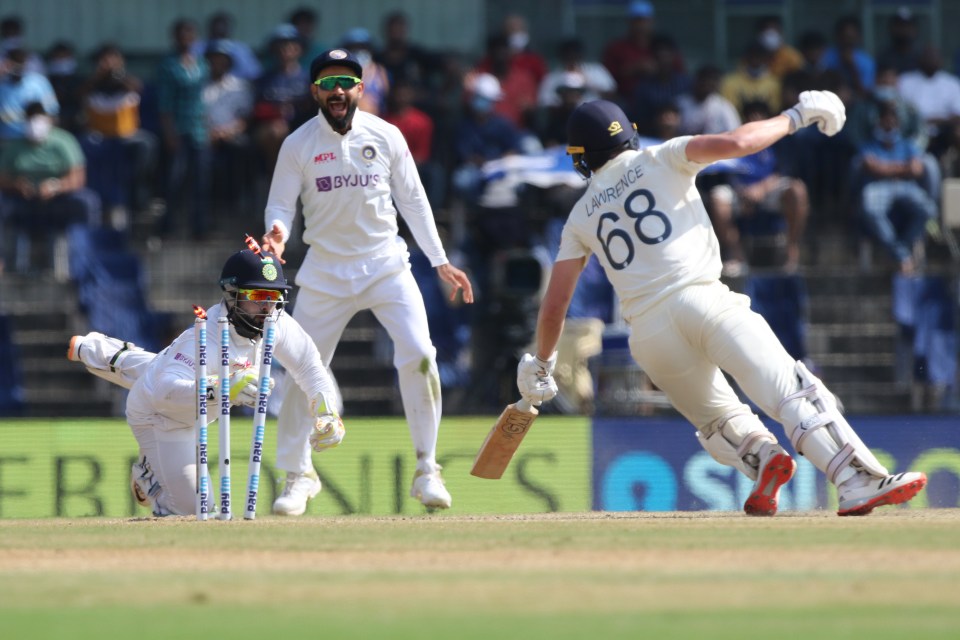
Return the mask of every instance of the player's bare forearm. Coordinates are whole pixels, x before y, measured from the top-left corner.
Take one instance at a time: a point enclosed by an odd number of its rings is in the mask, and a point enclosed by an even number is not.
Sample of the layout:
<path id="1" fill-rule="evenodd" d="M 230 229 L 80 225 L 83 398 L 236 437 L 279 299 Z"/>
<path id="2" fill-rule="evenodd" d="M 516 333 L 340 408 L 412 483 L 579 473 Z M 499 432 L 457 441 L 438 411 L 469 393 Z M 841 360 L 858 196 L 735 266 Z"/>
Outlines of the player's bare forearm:
<path id="1" fill-rule="evenodd" d="M 698 135 L 693 137 L 687 144 L 686 153 L 688 159 L 694 162 L 707 163 L 725 159 L 743 157 L 765 149 L 790 133 L 790 119 L 783 114 L 768 119 L 747 123 L 727 133 Z"/>
<path id="2" fill-rule="evenodd" d="M 561 260 L 554 264 L 547 290 L 541 303 L 537 327 L 537 356 L 544 360 L 550 359 L 555 351 L 563 330 L 565 316 L 577 284 L 579 277 L 586 262 L 585 258 Z"/>

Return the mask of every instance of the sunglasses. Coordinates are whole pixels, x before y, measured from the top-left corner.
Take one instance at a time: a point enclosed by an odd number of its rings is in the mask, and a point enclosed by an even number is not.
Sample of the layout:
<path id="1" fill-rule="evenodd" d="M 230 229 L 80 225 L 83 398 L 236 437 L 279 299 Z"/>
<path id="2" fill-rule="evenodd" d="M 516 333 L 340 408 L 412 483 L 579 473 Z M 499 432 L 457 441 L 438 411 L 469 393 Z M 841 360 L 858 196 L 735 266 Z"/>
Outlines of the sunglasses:
<path id="1" fill-rule="evenodd" d="M 282 300 L 283 296 L 283 292 L 278 290 L 260 289 L 240 289 L 239 294 L 247 300 L 258 302 L 278 302 Z"/>
<path id="2" fill-rule="evenodd" d="M 329 76 L 318 79 L 313 83 L 320 87 L 323 91 L 330 91 L 334 90 L 336 86 L 340 86 L 342 89 L 347 90 L 351 89 L 362 82 L 362 79 L 354 76 L 341 75 L 337 76 Z"/>

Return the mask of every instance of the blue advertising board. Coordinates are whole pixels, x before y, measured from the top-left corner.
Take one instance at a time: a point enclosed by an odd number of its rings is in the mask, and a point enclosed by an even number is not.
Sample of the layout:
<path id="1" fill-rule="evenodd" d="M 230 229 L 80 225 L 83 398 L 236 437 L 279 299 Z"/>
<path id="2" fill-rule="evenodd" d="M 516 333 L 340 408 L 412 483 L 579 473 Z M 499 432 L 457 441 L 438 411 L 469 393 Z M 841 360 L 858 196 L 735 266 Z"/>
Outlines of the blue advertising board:
<path id="1" fill-rule="evenodd" d="M 740 472 L 715 462 L 696 440 L 694 427 L 683 419 L 670 417 L 599 417 L 593 420 L 593 487 L 592 506 L 594 510 L 611 511 L 740 510 L 754 483 Z M 910 503 L 911 507 L 960 507 L 960 433 L 956 417 L 930 416 L 865 416 L 848 419 L 864 441 L 891 472 L 913 470 L 926 472 L 929 479 L 928 488 Z M 799 465 L 795 476 L 781 491 L 780 510 L 836 509 L 836 491 L 823 475 L 801 456 L 795 456 Z M 774 423 L 767 423 L 786 449 L 794 453 L 781 427 Z"/>

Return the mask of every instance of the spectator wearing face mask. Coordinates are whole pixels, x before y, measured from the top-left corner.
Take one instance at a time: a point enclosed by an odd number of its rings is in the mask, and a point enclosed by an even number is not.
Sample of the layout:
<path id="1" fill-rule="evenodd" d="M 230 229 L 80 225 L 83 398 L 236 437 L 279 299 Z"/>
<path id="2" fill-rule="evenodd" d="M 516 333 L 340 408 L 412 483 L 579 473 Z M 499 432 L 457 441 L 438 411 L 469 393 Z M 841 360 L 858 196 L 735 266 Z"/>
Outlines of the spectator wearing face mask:
<path id="1" fill-rule="evenodd" d="M 45 113 L 56 117 L 59 113 L 59 104 L 54 90 L 47 78 L 43 75 L 27 68 L 28 53 L 22 44 L 16 43 L 6 50 L 4 57 L 0 61 L 0 140 L 23 139 L 26 129 L 25 109 L 28 104 L 39 101 L 43 106 Z"/>
<path id="2" fill-rule="evenodd" d="M 889 102 L 880 106 L 878 120 L 870 139 L 861 147 L 858 159 L 861 173 L 860 212 L 867 231 L 897 262 L 900 274 L 912 275 L 917 266 L 914 262 L 913 245 L 922 240 L 927 222 L 937 217 L 937 205 L 919 183 L 924 173 L 921 151 L 901 134 L 896 107 Z"/>
<path id="3" fill-rule="evenodd" d="M 802 69 L 804 65 L 804 58 L 798 50 L 787 43 L 784 38 L 782 21 L 779 16 L 763 16 L 756 22 L 756 39 L 769 53 L 770 57 L 768 66 L 771 73 L 776 77 L 781 78 L 795 71 Z"/>
<path id="4" fill-rule="evenodd" d="M 54 125 L 53 118 L 40 102 L 31 102 L 25 109 L 24 137 L 6 142 L 0 149 L 0 191 L 4 192 L 0 205 L 0 217 L 13 233 L 3 233 L 4 238 L 15 239 L 20 233 L 26 233 L 32 239 L 39 236 L 48 239 L 74 224 L 97 225 L 100 221 L 101 207 L 99 197 L 86 187 L 85 159 L 76 138 L 69 132 Z M 29 270 L 29 256 L 18 255 L 18 270 Z M 5 249 L 7 264 L 13 264 L 12 246 Z"/>
<path id="5" fill-rule="evenodd" d="M 374 60 L 374 48 L 371 36 L 368 30 L 360 27 L 351 29 L 345 33 L 341 41 L 340 46 L 354 54 L 362 67 L 364 88 L 358 107 L 362 110 L 382 117 L 386 112 L 388 95 L 390 91 L 390 81 L 384 67 Z"/>
<path id="6" fill-rule="evenodd" d="M 748 45 L 737 68 L 723 76 L 720 87 L 720 94 L 733 104 L 742 118 L 744 105 L 758 101 L 765 102 L 773 113 L 779 112 L 781 100 L 781 84 L 779 79 L 771 73 L 768 65 L 770 57 L 768 50 L 759 42 L 755 41 Z"/>

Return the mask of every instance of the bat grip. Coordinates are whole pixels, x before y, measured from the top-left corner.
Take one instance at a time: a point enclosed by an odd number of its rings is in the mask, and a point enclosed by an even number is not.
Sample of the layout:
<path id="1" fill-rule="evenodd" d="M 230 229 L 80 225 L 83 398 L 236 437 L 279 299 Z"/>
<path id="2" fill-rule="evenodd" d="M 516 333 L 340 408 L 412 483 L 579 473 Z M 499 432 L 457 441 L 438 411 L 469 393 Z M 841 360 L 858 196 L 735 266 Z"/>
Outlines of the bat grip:
<path id="1" fill-rule="evenodd" d="M 525 398 L 521 398 L 516 404 L 516 409 L 520 411 L 526 412 L 530 411 L 533 405 Z M 536 406 L 540 406 L 538 402 Z"/>

